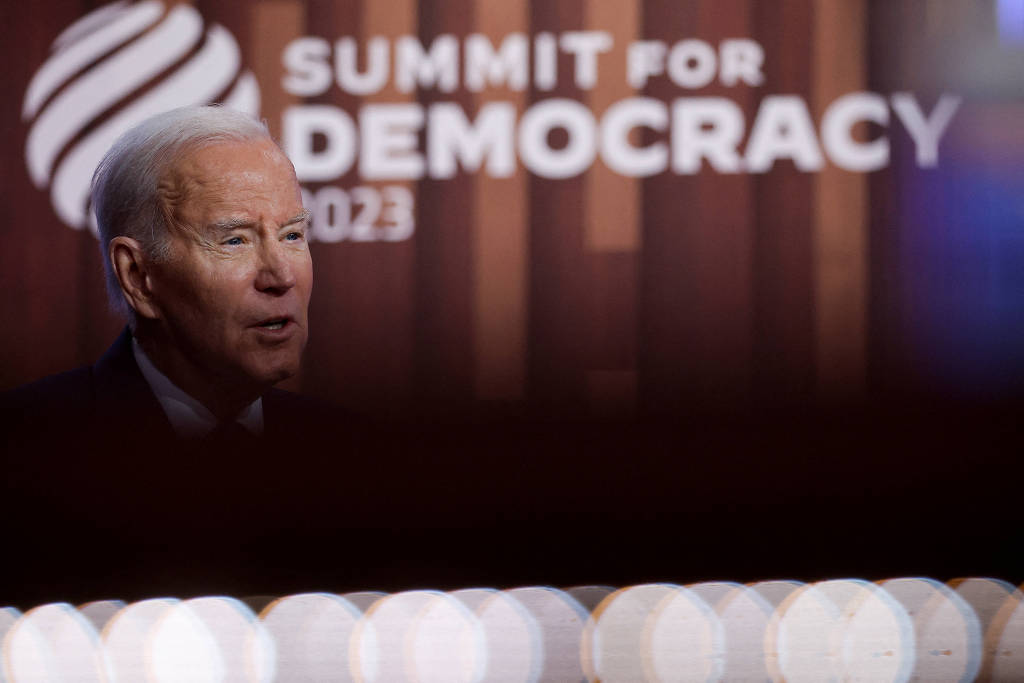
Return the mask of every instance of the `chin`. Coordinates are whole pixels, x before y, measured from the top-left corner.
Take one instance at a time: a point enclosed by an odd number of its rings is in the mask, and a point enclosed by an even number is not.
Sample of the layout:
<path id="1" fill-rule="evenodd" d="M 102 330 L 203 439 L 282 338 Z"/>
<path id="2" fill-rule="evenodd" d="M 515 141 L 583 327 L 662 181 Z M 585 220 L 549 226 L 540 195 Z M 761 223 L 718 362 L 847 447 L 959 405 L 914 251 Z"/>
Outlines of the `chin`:
<path id="1" fill-rule="evenodd" d="M 272 362 L 256 363 L 250 365 L 247 374 L 255 383 L 265 387 L 271 386 L 295 376 L 300 371 L 300 358 L 289 358 L 287 359 L 276 359 Z"/>
<path id="2" fill-rule="evenodd" d="M 279 368 L 267 373 L 267 383 L 273 385 L 291 378 L 297 375 L 299 371 L 299 366 L 297 362 L 296 364 L 287 367 Z"/>

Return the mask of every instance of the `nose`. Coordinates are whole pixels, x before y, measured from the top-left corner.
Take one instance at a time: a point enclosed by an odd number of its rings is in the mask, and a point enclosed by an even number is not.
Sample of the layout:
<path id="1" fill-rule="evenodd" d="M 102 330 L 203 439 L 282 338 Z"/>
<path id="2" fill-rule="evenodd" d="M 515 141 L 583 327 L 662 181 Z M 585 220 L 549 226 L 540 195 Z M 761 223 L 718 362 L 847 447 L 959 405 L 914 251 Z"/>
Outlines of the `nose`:
<path id="1" fill-rule="evenodd" d="M 264 240 L 259 250 L 257 270 L 255 281 L 256 290 L 270 294 L 279 295 L 284 293 L 296 285 L 296 272 L 293 264 L 285 247 L 275 240 Z"/>

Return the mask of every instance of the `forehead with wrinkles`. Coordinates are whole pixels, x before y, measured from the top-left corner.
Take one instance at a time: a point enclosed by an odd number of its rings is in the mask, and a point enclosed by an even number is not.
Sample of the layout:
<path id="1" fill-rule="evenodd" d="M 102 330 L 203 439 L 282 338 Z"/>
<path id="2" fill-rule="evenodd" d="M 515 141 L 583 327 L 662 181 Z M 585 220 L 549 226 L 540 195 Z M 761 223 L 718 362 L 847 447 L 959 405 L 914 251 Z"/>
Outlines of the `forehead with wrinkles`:
<path id="1" fill-rule="evenodd" d="M 251 141 L 230 141 L 204 146 L 187 151 L 170 167 L 159 185 L 159 196 L 166 216 L 171 224 L 181 227 L 182 209 L 191 201 L 201 197 L 203 201 L 216 203 L 234 200 L 233 194 L 243 188 L 255 188 L 266 182 L 268 169 L 294 183 L 294 173 L 288 160 L 274 143 L 268 139 Z"/>

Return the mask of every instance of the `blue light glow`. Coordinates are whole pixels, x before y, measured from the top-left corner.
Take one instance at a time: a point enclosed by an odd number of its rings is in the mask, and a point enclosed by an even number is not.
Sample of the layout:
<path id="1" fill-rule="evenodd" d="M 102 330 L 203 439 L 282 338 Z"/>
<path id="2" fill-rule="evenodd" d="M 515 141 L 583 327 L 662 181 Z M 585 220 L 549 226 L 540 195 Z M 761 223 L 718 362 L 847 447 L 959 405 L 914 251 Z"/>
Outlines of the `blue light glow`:
<path id="1" fill-rule="evenodd" d="M 999 32 L 1001 42 L 1024 45 L 1024 0 L 997 0 L 997 16 Z"/>

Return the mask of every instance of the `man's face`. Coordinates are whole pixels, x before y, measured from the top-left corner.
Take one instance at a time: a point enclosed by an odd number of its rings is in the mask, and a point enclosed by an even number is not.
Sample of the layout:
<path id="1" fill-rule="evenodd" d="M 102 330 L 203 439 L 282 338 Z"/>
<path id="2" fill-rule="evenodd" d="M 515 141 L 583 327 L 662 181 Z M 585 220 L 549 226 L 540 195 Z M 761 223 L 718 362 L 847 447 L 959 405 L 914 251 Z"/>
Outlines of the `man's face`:
<path id="1" fill-rule="evenodd" d="M 191 152 L 179 162 L 161 188 L 171 220 L 169 258 L 153 265 L 150 285 L 159 314 L 160 337 L 166 342 L 160 350 L 168 375 L 187 386 L 196 380 L 259 391 L 296 373 L 307 337 L 307 310 L 312 284 L 312 263 L 306 240 L 307 221 L 293 167 L 276 146 L 268 141 L 219 143 Z"/>

